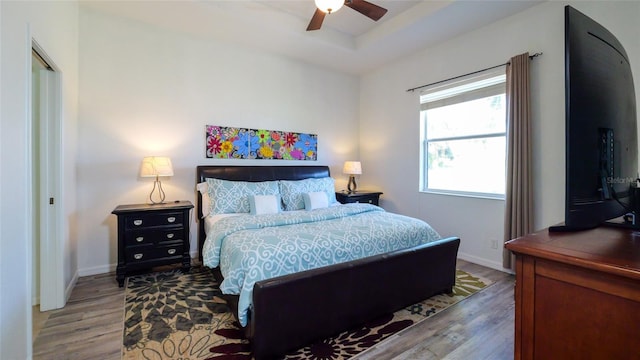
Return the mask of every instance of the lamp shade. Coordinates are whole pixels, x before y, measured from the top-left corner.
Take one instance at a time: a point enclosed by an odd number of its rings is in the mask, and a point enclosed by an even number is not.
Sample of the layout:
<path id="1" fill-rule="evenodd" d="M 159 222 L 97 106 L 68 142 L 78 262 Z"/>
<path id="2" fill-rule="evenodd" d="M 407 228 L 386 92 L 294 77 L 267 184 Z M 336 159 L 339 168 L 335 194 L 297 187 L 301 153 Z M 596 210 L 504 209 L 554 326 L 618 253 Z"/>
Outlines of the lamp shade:
<path id="1" fill-rule="evenodd" d="M 174 175 L 171 161 L 169 157 L 163 157 L 153 156 L 151 157 L 145 157 L 143 158 L 140 170 L 140 176 L 143 177 L 170 176 Z"/>
<path id="2" fill-rule="evenodd" d="M 330 13 L 334 12 L 338 10 L 344 5 L 345 1 L 346 0 L 315 0 L 316 7 L 320 10 L 325 13 Z"/>
<path id="3" fill-rule="evenodd" d="M 343 173 L 346 174 L 353 175 L 362 174 L 361 163 L 358 161 L 346 161 L 344 164 L 343 169 Z"/>

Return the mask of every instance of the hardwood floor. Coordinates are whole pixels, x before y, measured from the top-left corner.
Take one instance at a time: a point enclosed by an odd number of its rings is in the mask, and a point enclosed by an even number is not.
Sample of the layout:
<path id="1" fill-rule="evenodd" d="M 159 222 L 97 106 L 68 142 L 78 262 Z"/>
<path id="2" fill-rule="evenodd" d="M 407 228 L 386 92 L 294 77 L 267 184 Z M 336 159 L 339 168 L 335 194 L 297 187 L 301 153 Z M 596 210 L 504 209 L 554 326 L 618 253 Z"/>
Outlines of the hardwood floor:
<path id="1" fill-rule="evenodd" d="M 514 317 L 513 276 L 459 259 L 458 268 L 495 281 L 493 285 L 432 317 L 397 334 L 353 358 L 354 360 L 385 359 L 407 360 L 412 359 L 513 359 Z M 34 359 L 121 359 L 121 347 L 123 324 L 124 290 L 118 287 L 113 273 L 80 278 L 65 308 L 42 314 L 45 321 L 33 344 Z"/>
<path id="2" fill-rule="evenodd" d="M 34 359 L 90 359 L 117 360 L 121 359 L 121 349 L 123 330 L 124 288 L 119 288 L 115 279 L 115 274 L 105 274 L 80 278 L 72 292 L 69 300 L 64 308 L 47 312 L 48 317 L 44 325 L 35 339 L 33 346 Z"/>
<path id="3" fill-rule="evenodd" d="M 402 331 L 353 358 L 353 360 L 386 359 L 402 360 L 417 359 L 489 359 L 494 360 L 513 359 L 514 345 L 514 276 L 458 259 L 458 268 L 494 281 L 492 285 L 424 321 Z"/>

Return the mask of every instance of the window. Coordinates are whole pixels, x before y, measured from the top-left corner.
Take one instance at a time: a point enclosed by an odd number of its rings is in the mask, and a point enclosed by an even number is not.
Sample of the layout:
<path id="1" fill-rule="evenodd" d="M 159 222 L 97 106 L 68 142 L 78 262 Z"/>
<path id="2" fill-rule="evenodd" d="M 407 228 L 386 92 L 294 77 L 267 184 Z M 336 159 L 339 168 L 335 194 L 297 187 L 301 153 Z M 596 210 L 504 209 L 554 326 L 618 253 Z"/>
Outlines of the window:
<path id="1" fill-rule="evenodd" d="M 421 191 L 504 199 L 505 189 L 506 121 L 505 73 L 502 67 L 466 78 L 423 90 L 420 95 L 421 111 Z"/>

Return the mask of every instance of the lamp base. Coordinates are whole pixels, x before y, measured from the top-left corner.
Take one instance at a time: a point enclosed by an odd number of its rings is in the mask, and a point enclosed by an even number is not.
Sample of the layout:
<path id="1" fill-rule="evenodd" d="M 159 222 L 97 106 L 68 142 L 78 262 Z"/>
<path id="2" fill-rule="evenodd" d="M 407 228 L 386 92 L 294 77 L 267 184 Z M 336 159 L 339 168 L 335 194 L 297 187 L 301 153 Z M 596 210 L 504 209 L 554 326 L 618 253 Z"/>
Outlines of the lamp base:
<path id="1" fill-rule="evenodd" d="M 349 193 L 355 193 L 357 188 L 356 182 L 355 181 L 355 177 L 354 175 L 350 175 L 349 178 L 347 189 Z"/>
<path id="2" fill-rule="evenodd" d="M 165 194 L 162 188 L 161 181 L 160 181 L 157 176 L 154 182 L 154 186 L 149 196 L 150 203 L 153 204 L 160 204 L 164 203 L 165 198 Z M 159 201 L 154 200 L 154 193 L 157 193 L 156 197 Z"/>

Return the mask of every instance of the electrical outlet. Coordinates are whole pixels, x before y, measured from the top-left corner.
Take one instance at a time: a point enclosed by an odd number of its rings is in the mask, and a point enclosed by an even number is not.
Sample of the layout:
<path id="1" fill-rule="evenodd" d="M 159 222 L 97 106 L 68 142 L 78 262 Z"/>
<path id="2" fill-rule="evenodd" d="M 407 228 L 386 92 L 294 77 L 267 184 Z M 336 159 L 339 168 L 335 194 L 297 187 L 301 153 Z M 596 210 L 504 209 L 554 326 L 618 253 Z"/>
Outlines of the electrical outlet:
<path id="1" fill-rule="evenodd" d="M 495 239 L 491 239 L 490 242 L 491 249 L 498 249 L 498 241 Z"/>

